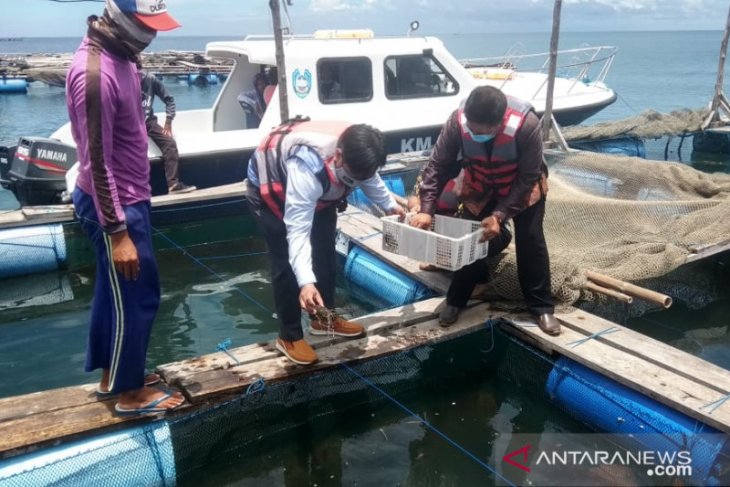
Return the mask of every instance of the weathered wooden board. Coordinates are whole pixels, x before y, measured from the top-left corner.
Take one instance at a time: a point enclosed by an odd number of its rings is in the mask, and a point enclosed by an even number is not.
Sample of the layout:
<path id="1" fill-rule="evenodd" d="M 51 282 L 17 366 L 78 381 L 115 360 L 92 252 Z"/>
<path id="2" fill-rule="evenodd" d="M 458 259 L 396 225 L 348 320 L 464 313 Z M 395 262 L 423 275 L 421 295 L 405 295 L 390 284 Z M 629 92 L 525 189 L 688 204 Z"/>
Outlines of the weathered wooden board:
<path id="1" fill-rule="evenodd" d="M 699 420 L 726 433 L 730 433 L 730 406 L 718 409 L 711 413 L 702 407 L 725 396 L 713 388 L 709 388 L 699 381 L 675 373 L 671 367 L 644 359 L 640 353 L 635 354 L 622 350 L 603 340 L 592 339 L 574 347 L 570 343 L 589 337 L 595 332 L 583 332 L 570 326 L 563 326 L 561 334 L 556 337 L 545 334 L 536 327 L 528 327 L 515 324 L 513 328 L 521 335 L 528 335 L 540 343 L 542 349 L 552 351 L 572 359 L 618 382 L 642 393 L 674 409 Z M 605 335 L 606 338 L 629 331 L 623 328 L 618 332 Z M 511 327 L 504 327 L 508 332 Z M 607 328 L 601 324 L 601 329 Z M 677 354 L 684 353 L 677 350 Z"/>
<path id="2" fill-rule="evenodd" d="M 266 382 L 274 382 L 311 374 L 316 371 L 336 367 L 341 364 L 383 356 L 430 343 L 435 343 L 457 337 L 484 327 L 488 315 L 502 315 L 489 310 L 487 305 L 481 304 L 463 311 L 459 321 L 449 328 L 440 327 L 437 319 L 428 319 L 420 323 L 400 328 L 392 328 L 385 330 L 380 334 L 369 335 L 363 338 L 346 341 L 318 350 L 319 362 L 309 366 L 299 366 L 292 363 L 282 356 L 225 369 L 214 370 L 180 378 L 179 384 L 184 393 L 194 404 L 208 400 L 218 394 L 228 394 L 238 392 L 262 377 Z"/>
<path id="3" fill-rule="evenodd" d="M 223 352 L 209 354 L 191 359 L 159 366 L 156 370 L 170 384 L 178 384 L 181 378 L 190 377 L 195 374 L 216 370 L 226 369 L 239 365 L 243 365 L 280 356 L 280 352 L 276 350 L 273 342 L 262 342 L 260 343 L 229 349 L 230 355 Z M 442 302 L 443 298 L 430 299 L 358 318 L 357 322 L 365 327 L 367 335 L 383 332 L 397 326 L 406 326 L 436 317 L 436 310 Z M 349 339 L 341 337 L 315 336 L 307 336 L 307 341 L 317 350 Z"/>
<path id="4" fill-rule="evenodd" d="M 597 340 L 609 344 L 613 347 L 636 357 L 664 368 L 669 371 L 703 385 L 708 388 L 724 394 L 730 394 L 730 371 L 720 367 L 659 341 L 642 334 L 581 310 L 576 309 L 571 312 L 556 314 L 564 325 L 574 330 L 588 335 L 595 334 L 612 327 L 620 329 L 622 331 L 599 336 Z"/>

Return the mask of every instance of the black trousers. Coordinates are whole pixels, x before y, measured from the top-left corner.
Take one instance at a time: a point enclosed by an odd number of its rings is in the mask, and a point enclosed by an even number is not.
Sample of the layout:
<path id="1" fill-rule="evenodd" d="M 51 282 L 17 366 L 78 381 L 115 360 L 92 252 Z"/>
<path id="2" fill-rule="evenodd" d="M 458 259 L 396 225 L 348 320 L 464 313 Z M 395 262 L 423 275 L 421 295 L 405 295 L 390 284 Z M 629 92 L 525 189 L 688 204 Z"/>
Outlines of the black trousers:
<path id="1" fill-rule="evenodd" d="M 280 337 L 287 341 L 295 341 L 304 338 L 301 323 L 301 308 L 299 302 L 300 289 L 293 271 L 289 263 L 289 256 L 286 227 L 283 221 L 276 216 L 263 204 L 250 203 L 251 209 L 263 233 L 268 247 L 271 266 L 271 278 L 274 295 L 275 308 L 280 321 Z M 337 216 L 335 207 L 331 206 L 315 213 L 311 234 L 312 257 L 313 271 L 317 280 L 316 285 L 327 308 L 334 309 L 336 278 L 336 256 L 335 245 Z"/>
<path id="2" fill-rule="evenodd" d="M 543 199 L 514 217 L 515 244 L 519 283 L 529 311 L 536 315 L 554 312 L 554 304 L 551 293 L 549 257 L 543 230 L 543 223 L 545 208 L 545 197 Z M 447 304 L 458 307 L 465 307 L 477 283 L 488 281 L 489 274 L 485 258 L 464 267 L 455 272 L 447 294 Z M 501 235 L 490 241 L 489 257 L 496 255 L 510 244 Z M 488 205 L 480 216 L 466 213 L 463 218 L 480 220 L 491 214 L 494 205 Z"/>
<path id="3" fill-rule="evenodd" d="M 148 135 L 155 143 L 159 148 L 162 153 L 164 163 L 164 167 L 168 188 L 173 186 L 179 182 L 179 156 L 176 141 L 171 137 L 164 135 L 162 127 L 158 124 L 156 116 L 146 120 L 146 127 Z"/>

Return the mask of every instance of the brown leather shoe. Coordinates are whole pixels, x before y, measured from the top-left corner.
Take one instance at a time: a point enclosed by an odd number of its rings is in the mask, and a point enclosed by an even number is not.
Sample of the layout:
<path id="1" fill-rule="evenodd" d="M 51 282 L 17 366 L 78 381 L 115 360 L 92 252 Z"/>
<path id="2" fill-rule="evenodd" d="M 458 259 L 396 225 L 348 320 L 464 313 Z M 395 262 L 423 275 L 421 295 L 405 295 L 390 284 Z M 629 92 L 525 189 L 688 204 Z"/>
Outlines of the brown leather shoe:
<path id="1" fill-rule="evenodd" d="M 541 330 L 546 334 L 555 336 L 559 335 L 561 331 L 561 327 L 560 323 L 554 315 L 546 313 L 538 316 L 538 325 Z"/>
<path id="2" fill-rule="evenodd" d="M 303 339 L 295 341 L 286 341 L 280 338 L 277 338 L 276 343 L 276 348 L 285 355 L 288 359 L 297 364 L 302 365 L 309 365 L 317 361 L 318 358 L 315 352 L 309 344 Z"/>
<path id="3" fill-rule="evenodd" d="M 310 323 L 309 333 L 313 335 L 325 335 L 332 334 L 344 337 L 356 337 L 361 336 L 364 332 L 363 326 L 355 322 L 348 321 L 339 316 L 335 316 L 332 327 L 331 328 L 317 319 L 313 319 Z"/>

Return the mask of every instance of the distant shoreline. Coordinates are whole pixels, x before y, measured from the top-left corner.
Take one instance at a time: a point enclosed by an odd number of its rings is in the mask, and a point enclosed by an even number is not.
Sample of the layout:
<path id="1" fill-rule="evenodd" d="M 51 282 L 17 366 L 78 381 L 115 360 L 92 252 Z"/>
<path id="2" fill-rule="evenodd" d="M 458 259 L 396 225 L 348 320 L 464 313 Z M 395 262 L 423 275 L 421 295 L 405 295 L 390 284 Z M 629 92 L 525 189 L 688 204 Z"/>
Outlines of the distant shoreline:
<path id="1" fill-rule="evenodd" d="M 668 33 L 691 32 L 723 32 L 722 29 L 673 30 L 655 30 L 648 29 L 644 30 L 611 30 L 607 31 L 585 30 L 561 30 L 561 34 L 583 34 L 587 33 L 598 34 L 633 33 Z M 242 38 L 246 36 L 239 33 L 229 35 L 217 33 L 206 35 L 165 35 L 164 38 L 169 39 L 219 38 Z M 479 36 L 487 34 L 500 35 L 499 31 L 492 31 L 488 32 L 430 32 L 421 34 L 424 36 L 454 36 L 458 37 Z M 36 36 L 18 37 L 0 38 L 0 42 L 7 39 L 18 40 L 53 39 L 74 39 L 83 37 L 83 35 L 62 35 L 60 36 Z M 550 34 L 550 30 L 540 31 L 525 31 L 524 34 Z M 378 36 L 390 36 L 403 34 L 396 33 L 378 32 Z M 270 35 L 269 31 L 264 33 L 249 33 L 255 35 Z"/>

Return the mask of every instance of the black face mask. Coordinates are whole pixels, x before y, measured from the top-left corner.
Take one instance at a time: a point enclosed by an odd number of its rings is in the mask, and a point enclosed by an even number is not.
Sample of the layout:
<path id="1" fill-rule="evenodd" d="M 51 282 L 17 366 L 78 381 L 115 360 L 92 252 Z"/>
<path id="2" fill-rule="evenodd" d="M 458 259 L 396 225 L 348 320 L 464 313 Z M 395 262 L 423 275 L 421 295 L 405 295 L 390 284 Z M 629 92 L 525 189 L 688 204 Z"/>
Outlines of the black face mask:
<path id="1" fill-rule="evenodd" d="M 156 36 L 156 32 L 144 27 L 132 17 L 125 14 L 118 10 L 114 10 L 115 4 L 111 1 L 110 5 L 114 5 L 111 9 L 105 9 L 101 17 L 91 16 L 88 21 L 89 27 L 89 37 L 102 42 L 103 46 L 116 54 L 120 55 L 136 62 L 140 53 L 149 46 Z"/>

